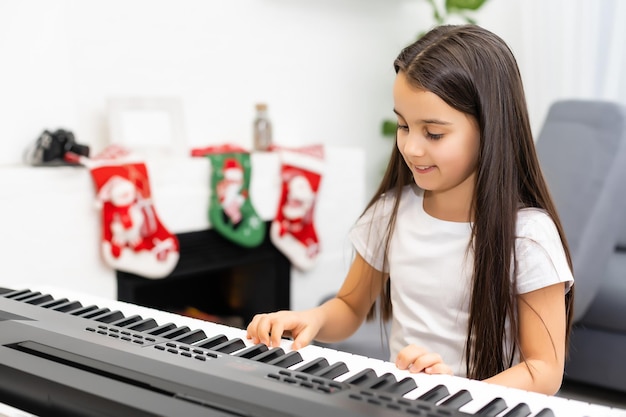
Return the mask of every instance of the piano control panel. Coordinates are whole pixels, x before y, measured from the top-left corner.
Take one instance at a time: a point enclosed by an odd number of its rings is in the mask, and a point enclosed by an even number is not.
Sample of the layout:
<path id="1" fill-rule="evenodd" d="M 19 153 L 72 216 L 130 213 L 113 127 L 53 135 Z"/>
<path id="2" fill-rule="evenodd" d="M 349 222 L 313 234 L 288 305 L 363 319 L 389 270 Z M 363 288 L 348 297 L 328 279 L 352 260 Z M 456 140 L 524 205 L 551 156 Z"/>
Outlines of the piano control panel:
<path id="1" fill-rule="evenodd" d="M 626 411 L 592 404 L 501 387 L 461 378 L 441 375 L 412 374 L 399 370 L 391 363 L 315 346 L 293 351 L 288 340 L 281 347 L 269 348 L 263 344 L 253 345 L 246 339 L 244 330 L 125 303 L 61 291 L 18 290 L 0 289 L 0 401 L 39 415 L 194 416 L 364 416 L 434 416 L 539 417 L 562 416 L 573 417 L 626 416 Z"/>

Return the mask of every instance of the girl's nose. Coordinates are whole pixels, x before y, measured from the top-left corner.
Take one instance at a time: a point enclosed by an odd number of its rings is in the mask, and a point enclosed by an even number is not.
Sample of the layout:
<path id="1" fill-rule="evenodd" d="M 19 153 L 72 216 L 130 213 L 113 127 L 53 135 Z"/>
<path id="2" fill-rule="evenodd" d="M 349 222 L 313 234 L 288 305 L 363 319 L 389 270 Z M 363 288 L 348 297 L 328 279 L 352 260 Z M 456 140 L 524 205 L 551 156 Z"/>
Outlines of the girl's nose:
<path id="1" fill-rule="evenodd" d="M 426 147 L 425 139 L 416 134 L 411 134 L 406 137 L 404 142 L 403 149 L 403 154 L 410 156 L 424 156 L 425 152 L 425 145 Z"/>

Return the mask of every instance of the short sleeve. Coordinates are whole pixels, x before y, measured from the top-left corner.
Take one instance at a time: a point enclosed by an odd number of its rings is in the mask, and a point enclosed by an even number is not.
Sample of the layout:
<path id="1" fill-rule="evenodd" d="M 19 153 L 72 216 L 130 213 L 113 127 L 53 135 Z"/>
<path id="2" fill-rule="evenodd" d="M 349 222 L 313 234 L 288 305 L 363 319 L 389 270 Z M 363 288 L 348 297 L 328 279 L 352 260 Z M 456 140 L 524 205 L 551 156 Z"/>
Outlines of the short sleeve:
<path id="1" fill-rule="evenodd" d="M 388 225 L 391 217 L 391 213 L 393 206 L 393 199 L 386 195 L 382 195 L 372 206 L 368 208 L 351 229 L 349 233 L 349 237 L 354 248 L 367 263 L 377 270 L 385 272 L 382 268 L 389 269 L 384 266 L 385 244 Z"/>
<path id="2" fill-rule="evenodd" d="M 538 209 L 521 209 L 518 214 L 516 244 L 517 266 L 517 293 L 523 294 L 558 283 L 564 282 L 568 290 L 573 285 L 574 279 L 566 257 L 565 251 L 556 226 L 548 214 Z"/>

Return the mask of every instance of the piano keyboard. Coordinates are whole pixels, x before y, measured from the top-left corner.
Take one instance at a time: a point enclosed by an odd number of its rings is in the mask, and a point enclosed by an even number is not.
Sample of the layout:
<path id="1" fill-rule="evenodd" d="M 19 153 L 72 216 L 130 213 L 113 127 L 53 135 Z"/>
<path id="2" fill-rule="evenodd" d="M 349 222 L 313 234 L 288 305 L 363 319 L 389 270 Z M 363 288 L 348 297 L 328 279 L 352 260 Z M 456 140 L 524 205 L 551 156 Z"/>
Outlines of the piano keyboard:
<path id="1" fill-rule="evenodd" d="M 511 417 L 549 417 L 553 416 L 574 417 L 626 417 L 626 411 L 584 402 L 523 391 L 447 375 L 412 374 L 396 368 L 393 363 L 313 345 L 293 352 L 290 340 L 283 340 L 280 348 L 268 348 L 263 345 L 253 345 L 246 338 L 244 330 L 123 302 L 109 300 L 50 287 L 42 287 L 35 290 L 5 290 L 0 296 L 54 311 L 84 318 L 92 322 L 91 331 L 115 338 L 121 338 L 138 345 L 164 339 L 166 343 L 154 346 L 173 355 L 203 358 L 206 353 L 214 356 L 227 355 L 265 363 L 276 368 L 268 377 L 321 390 L 333 390 L 348 386 L 352 401 L 370 406 L 372 415 L 381 415 L 380 410 L 395 411 L 397 415 Z"/>

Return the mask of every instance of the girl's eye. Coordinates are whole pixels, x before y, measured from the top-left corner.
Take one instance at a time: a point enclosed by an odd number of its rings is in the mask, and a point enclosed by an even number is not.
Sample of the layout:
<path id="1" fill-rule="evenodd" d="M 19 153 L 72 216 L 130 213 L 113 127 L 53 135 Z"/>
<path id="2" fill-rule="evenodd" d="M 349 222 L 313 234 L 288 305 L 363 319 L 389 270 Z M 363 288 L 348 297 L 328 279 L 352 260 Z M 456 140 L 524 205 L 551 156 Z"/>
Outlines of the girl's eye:
<path id="1" fill-rule="evenodd" d="M 408 131 L 409 129 L 408 125 L 404 125 L 399 123 L 397 125 L 397 129 L 400 130 L 404 131 Z"/>
<path id="2" fill-rule="evenodd" d="M 426 131 L 426 135 L 429 139 L 434 140 L 438 140 L 442 138 L 443 136 L 443 134 L 437 134 L 431 133 L 428 131 Z"/>

